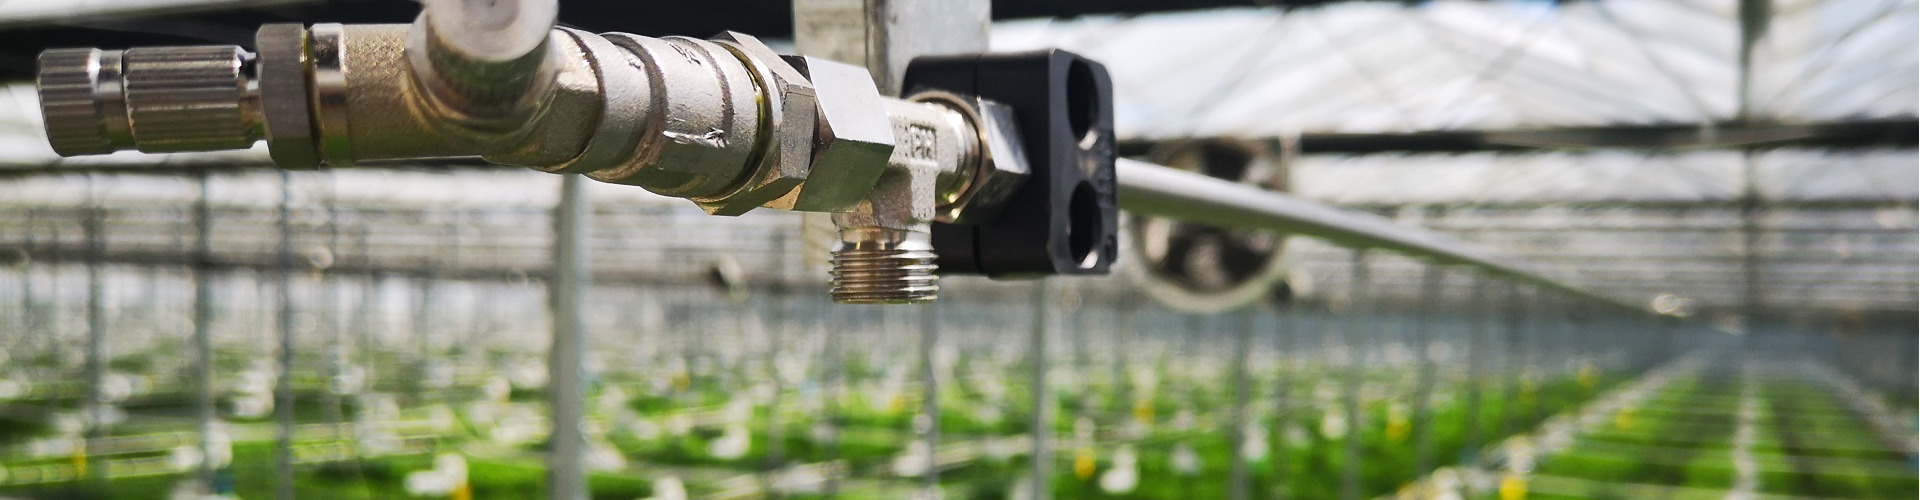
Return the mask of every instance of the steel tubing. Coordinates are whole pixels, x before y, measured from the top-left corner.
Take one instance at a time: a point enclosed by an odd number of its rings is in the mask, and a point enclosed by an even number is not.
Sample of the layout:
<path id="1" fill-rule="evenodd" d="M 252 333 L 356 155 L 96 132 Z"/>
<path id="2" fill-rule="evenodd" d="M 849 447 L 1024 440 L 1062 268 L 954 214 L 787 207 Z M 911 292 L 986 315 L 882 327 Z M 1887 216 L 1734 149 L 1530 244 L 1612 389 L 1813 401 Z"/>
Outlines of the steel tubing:
<path id="1" fill-rule="evenodd" d="M 1347 247 L 1384 249 L 1427 259 L 1441 265 L 1461 265 L 1480 269 L 1494 276 L 1534 284 L 1574 296 L 1645 312 L 1645 307 L 1595 293 L 1545 275 L 1496 252 L 1427 229 L 1400 224 L 1375 215 L 1343 209 L 1255 187 L 1144 162 L 1122 158 L 1115 163 L 1121 208 L 1135 214 L 1157 216 L 1216 226 L 1275 231 L 1321 239 Z"/>

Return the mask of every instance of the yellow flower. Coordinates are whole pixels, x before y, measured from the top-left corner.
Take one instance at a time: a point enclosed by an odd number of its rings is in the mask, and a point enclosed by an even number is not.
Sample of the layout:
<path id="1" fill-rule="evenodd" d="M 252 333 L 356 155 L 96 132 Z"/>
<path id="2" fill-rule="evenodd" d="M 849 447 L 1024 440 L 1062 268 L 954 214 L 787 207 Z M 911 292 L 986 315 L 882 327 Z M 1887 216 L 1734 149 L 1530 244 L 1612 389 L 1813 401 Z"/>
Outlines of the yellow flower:
<path id="1" fill-rule="evenodd" d="M 1074 459 L 1073 470 L 1076 477 L 1083 481 L 1089 480 L 1095 473 L 1097 464 L 1096 455 L 1093 449 L 1084 447 L 1076 450 Z"/>
<path id="2" fill-rule="evenodd" d="M 1509 474 L 1502 478 L 1499 488 L 1499 496 L 1501 500 L 1522 500 L 1527 497 L 1527 483 L 1525 478 L 1516 474 Z"/>

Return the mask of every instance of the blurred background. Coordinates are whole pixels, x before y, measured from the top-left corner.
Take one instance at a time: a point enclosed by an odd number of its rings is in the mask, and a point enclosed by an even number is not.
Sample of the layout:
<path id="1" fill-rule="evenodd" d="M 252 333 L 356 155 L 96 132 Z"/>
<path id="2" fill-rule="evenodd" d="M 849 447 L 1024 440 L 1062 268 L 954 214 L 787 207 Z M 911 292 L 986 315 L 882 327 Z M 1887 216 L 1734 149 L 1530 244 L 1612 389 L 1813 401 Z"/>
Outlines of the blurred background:
<path id="1" fill-rule="evenodd" d="M 736 218 L 710 218 L 690 203 L 620 186 L 592 184 L 583 462 L 594 499 L 789 498 L 1014 498 L 1567 499 L 1915 499 L 1916 314 L 1920 310 L 1919 3 L 1914 0 L 1268 1 L 994 1 L 993 49 L 1065 48 L 1101 61 L 1112 71 L 1123 152 L 1454 235 L 1590 293 L 1579 296 L 1483 272 L 1319 241 L 1132 220 L 1124 266 L 1111 277 L 999 282 L 949 277 L 937 307 L 834 306 L 825 295 L 824 253 L 833 236 L 797 214 L 764 210 Z M 47 147 L 32 82 L 36 53 L 48 47 L 210 43 L 250 44 L 260 22 L 411 22 L 419 4 L 393 1 L 0 0 L 0 498 L 535 498 L 546 497 L 551 273 L 560 177 L 453 161 L 281 174 L 256 151 L 59 158 Z M 731 29 L 793 43 L 791 3 L 567 1 L 561 22 L 593 31 L 702 36 Z"/>

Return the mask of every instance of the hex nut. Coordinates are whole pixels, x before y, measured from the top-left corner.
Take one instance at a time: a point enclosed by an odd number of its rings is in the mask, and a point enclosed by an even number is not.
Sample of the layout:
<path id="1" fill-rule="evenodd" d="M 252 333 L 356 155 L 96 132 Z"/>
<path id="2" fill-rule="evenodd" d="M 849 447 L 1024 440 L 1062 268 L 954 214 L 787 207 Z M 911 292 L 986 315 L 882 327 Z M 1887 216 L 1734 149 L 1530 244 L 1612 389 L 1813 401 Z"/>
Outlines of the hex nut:
<path id="1" fill-rule="evenodd" d="M 953 224 L 975 224 L 992 220 L 999 215 L 1007 201 L 1015 195 L 1032 174 L 1012 108 L 993 100 L 977 97 L 962 97 L 942 92 L 929 92 L 911 96 L 909 100 L 940 103 L 958 109 L 978 130 L 980 153 L 966 184 L 950 200 L 936 207 L 935 221 Z"/>
<path id="2" fill-rule="evenodd" d="M 813 57 L 795 57 L 784 58 L 809 78 L 815 90 L 818 117 L 811 156 L 812 172 L 793 198 L 790 210 L 820 212 L 840 212 L 850 210 L 859 204 L 874 187 L 887 165 L 895 144 L 891 122 L 883 104 L 883 99 L 866 68 Z"/>
<path id="3" fill-rule="evenodd" d="M 773 131 L 749 179 L 737 189 L 722 195 L 693 199 L 697 205 L 713 215 L 739 215 L 761 206 L 784 208 L 782 200 L 794 200 L 791 194 L 810 177 L 815 126 L 815 90 L 808 78 L 754 36 L 728 31 L 711 39 L 731 52 L 749 67 L 770 96 L 766 104 Z"/>
<path id="4" fill-rule="evenodd" d="M 292 23 L 263 24 L 256 34 L 256 73 L 269 154 L 278 166 L 289 169 L 311 169 L 320 167 L 320 158 L 311 116 L 306 61 L 307 30 L 302 24 Z"/>

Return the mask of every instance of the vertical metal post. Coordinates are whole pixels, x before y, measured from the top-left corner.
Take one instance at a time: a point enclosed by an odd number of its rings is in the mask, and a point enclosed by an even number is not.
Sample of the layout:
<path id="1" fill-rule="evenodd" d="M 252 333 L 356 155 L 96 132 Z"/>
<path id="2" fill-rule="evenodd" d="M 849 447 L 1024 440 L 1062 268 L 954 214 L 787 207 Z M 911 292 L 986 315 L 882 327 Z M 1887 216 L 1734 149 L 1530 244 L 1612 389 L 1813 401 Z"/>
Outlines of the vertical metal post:
<path id="1" fill-rule="evenodd" d="M 1743 283 L 1741 295 L 1743 319 L 1741 326 L 1749 331 L 1753 330 L 1763 309 L 1762 259 L 1760 246 L 1762 233 L 1761 220 L 1765 215 L 1765 206 L 1758 189 L 1756 166 L 1757 151 L 1749 149 L 1742 151 L 1742 193 L 1738 200 L 1741 220 Z M 1736 121 L 1748 121 L 1757 113 L 1763 113 L 1765 109 L 1754 109 L 1760 104 L 1754 98 L 1752 86 L 1756 46 L 1768 31 L 1773 14 L 1773 0 L 1739 0 L 1737 8 L 1740 35 L 1738 56 Z M 1751 334 L 1740 338 L 1743 348 L 1750 340 Z"/>
<path id="2" fill-rule="evenodd" d="M 30 208 L 26 210 L 24 229 L 24 243 L 26 260 L 19 265 L 20 280 L 19 285 L 20 324 L 22 328 L 23 343 L 35 340 L 31 338 L 39 335 L 41 322 L 38 318 L 38 306 L 35 296 L 35 289 L 33 285 L 33 268 L 31 260 L 39 249 L 34 228 L 36 224 L 37 210 Z M 44 349 L 38 349 L 43 356 L 48 352 Z M 45 346 L 34 346 L 38 348 Z"/>
<path id="3" fill-rule="evenodd" d="M 1293 413 L 1292 390 L 1295 375 L 1301 368 L 1299 364 L 1285 362 L 1298 356 L 1298 333 L 1304 331 L 1306 308 L 1296 303 L 1290 303 L 1276 310 L 1276 314 L 1285 316 L 1276 320 L 1276 344 L 1283 364 L 1276 382 L 1275 395 L 1276 402 L 1273 433 L 1276 438 L 1276 449 L 1271 453 L 1275 487 L 1272 497 L 1278 500 L 1285 500 L 1291 497 L 1290 473 L 1292 448 L 1293 444 L 1289 436 L 1291 423 L 1297 418 Z"/>
<path id="4" fill-rule="evenodd" d="M 276 499 L 291 500 L 295 497 L 293 464 L 294 404 L 293 378 L 294 350 L 294 315 L 291 288 L 293 277 L 293 234 L 291 214 L 292 192 L 289 171 L 279 170 L 280 197 L 277 213 L 279 240 L 276 263 L 278 279 L 276 293 L 279 307 L 277 317 L 279 339 L 277 376 L 275 387 L 275 413 L 278 429 L 275 449 Z"/>
<path id="5" fill-rule="evenodd" d="M 439 302 L 437 281 L 441 273 L 439 268 L 445 265 L 445 260 L 434 259 L 426 275 L 418 279 L 416 301 L 411 313 L 413 346 L 412 363 L 416 378 L 412 385 L 416 392 L 423 390 L 426 377 L 424 371 L 428 363 L 433 357 L 439 330 L 433 310 L 434 306 Z"/>
<path id="6" fill-rule="evenodd" d="M 324 410 L 328 424 L 332 424 L 330 433 L 334 439 L 341 439 L 339 424 L 345 419 L 341 392 L 333 389 L 343 372 L 345 335 L 338 316 L 341 288 L 336 280 L 324 274 L 327 269 L 317 269 L 316 276 L 319 288 L 319 316 L 325 325 L 328 340 L 324 351 L 325 381 L 322 393 L 325 399 Z M 339 217 L 337 202 L 338 188 L 331 171 L 328 175 L 329 186 L 324 207 L 326 218 L 327 239 L 325 249 L 328 256 L 327 267 L 339 265 L 341 251 Z"/>
<path id="7" fill-rule="evenodd" d="M 1138 404 L 1134 400 L 1139 394 L 1133 384 L 1129 368 L 1132 357 L 1132 349 L 1139 335 L 1136 325 L 1136 317 L 1138 308 L 1131 297 L 1125 296 L 1114 304 L 1116 308 L 1114 312 L 1116 326 L 1113 333 L 1111 376 L 1117 391 L 1112 419 L 1115 423 L 1124 422 L 1132 418 L 1132 408 Z"/>
<path id="8" fill-rule="evenodd" d="M 1506 284 L 1508 301 L 1504 309 L 1506 314 L 1503 332 L 1506 350 L 1505 360 L 1503 364 L 1502 414 L 1498 436 L 1505 437 L 1515 433 L 1520 423 L 1521 412 L 1528 411 L 1526 403 L 1521 399 L 1532 399 L 1528 394 L 1531 382 L 1524 348 L 1525 308 L 1526 300 L 1524 292 L 1518 284 Z"/>
<path id="9" fill-rule="evenodd" d="M 765 357 L 774 390 L 768 408 L 769 419 L 767 427 L 768 438 L 766 464 L 769 471 L 776 471 L 784 466 L 785 425 L 781 415 L 786 387 L 781 372 L 780 357 L 786 346 L 791 345 L 792 329 L 789 324 L 789 297 L 792 292 L 787 285 L 786 256 L 790 254 L 788 244 L 795 240 L 790 231 L 774 231 L 773 278 L 770 291 L 773 296 L 770 304 L 768 333 L 770 337 Z"/>
<path id="10" fill-rule="evenodd" d="M 1252 382 L 1248 372 L 1248 360 L 1253 335 L 1261 309 L 1256 305 L 1249 305 L 1240 312 L 1241 325 L 1236 334 L 1231 365 L 1235 398 L 1230 420 L 1228 438 L 1230 454 L 1229 500 L 1246 500 L 1249 496 L 1248 464 L 1243 450 L 1249 437 L 1247 430 L 1249 419 L 1248 411 Z"/>
<path id="11" fill-rule="evenodd" d="M 1479 452 L 1484 438 L 1484 417 L 1482 410 L 1486 357 L 1485 339 L 1489 323 L 1488 319 L 1496 308 L 1485 304 L 1488 284 L 1485 275 L 1476 274 L 1473 279 L 1469 302 L 1475 310 L 1467 312 L 1471 317 L 1467 323 L 1468 333 L 1467 363 L 1468 371 L 1464 419 L 1466 424 L 1463 454 L 1459 461 L 1464 464 L 1473 461 Z"/>
<path id="12" fill-rule="evenodd" d="M 195 237 L 193 251 L 194 309 L 193 327 L 194 373 L 199 444 L 203 457 L 212 457 L 212 432 L 216 416 L 215 363 L 211 343 L 212 323 L 214 315 L 214 304 L 211 285 L 211 239 L 210 174 L 203 169 L 199 174 L 199 190 L 194 209 L 193 221 Z M 202 458 L 198 472 L 200 480 L 207 494 L 219 494 L 215 489 L 215 470 L 211 458 Z"/>
<path id="13" fill-rule="evenodd" d="M 356 321 L 357 339 L 356 354 L 362 361 L 358 367 L 363 373 L 362 388 L 376 387 L 378 382 L 378 371 L 371 361 L 375 359 L 376 330 L 384 303 L 383 275 L 375 268 L 375 260 L 371 247 L 371 224 L 363 221 L 358 234 L 358 246 L 361 252 L 362 265 L 368 270 L 360 299 Z"/>
<path id="14" fill-rule="evenodd" d="M 882 93 L 895 94 L 901 91 L 899 81 L 910 61 L 919 55 L 985 52 L 987 48 L 990 3 L 986 0 L 956 0 L 933 2 L 902 0 L 797 0 L 794 5 L 797 50 L 802 54 L 867 65 Z"/>
<path id="15" fill-rule="evenodd" d="M 104 254 L 104 237 L 102 225 L 105 221 L 105 209 L 96 190 L 95 177 L 89 173 L 86 177 L 87 208 L 84 213 L 83 231 L 85 239 L 86 272 L 88 281 L 86 311 L 88 337 L 85 364 L 87 389 L 86 410 L 89 418 L 87 448 L 96 439 L 106 436 L 108 432 L 105 422 L 106 408 L 104 385 L 107 366 L 110 360 L 106 344 L 106 322 L 102 270 Z M 87 476 L 92 479 L 104 479 L 104 471 L 90 451 L 83 449 Z"/>
<path id="16" fill-rule="evenodd" d="M 40 304 L 39 324 L 43 326 L 46 345 L 45 354 L 53 361 L 55 373 L 62 377 L 68 376 L 65 348 L 65 329 L 60 319 L 64 312 L 64 307 L 61 302 L 65 296 L 65 285 L 61 277 L 65 270 L 63 266 L 56 266 L 48 272 L 48 303 Z M 64 243 L 58 222 L 49 221 L 51 251 L 58 252 L 64 251 Z M 89 176 L 86 185 L 91 194 L 92 180 Z M 85 224 L 84 214 L 81 224 Z"/>
<path id="17" fill-rule="evenodd" d="M 1348 351 L 1345 357 L 1344 417 L 1347 423 L 1347 431 L 1343 441 L 1342 467 L 1340 496 L 1341 500 L 1359 500 L 1361 495 L 1362 436 L 1365 428 L 1362 412 L 1361 389 L 1366 367 L 1363 357 L 1367 347 L 1364 337 L 1366 333 L 1364 309 L 1368 307 L 1369 280 L 1367 251 L 1363 249 L 1352 250 L 1351 261 L 1350 298 L 1346 313 L 1345 332 Z"/>
<path id="18" fill-rule="evenodd" d="M 1438 296 L 1440 292 L 1445 269 L 1436 265 L 1428 264 L 1423 275 L 1417 312 L 1419 316 L 1410 321 L 1413 347 L 1417 361 L 1415 386 L 1413 426 L 1415 455 L 1413 474 L 1420 475 L 1433 468 L 1433 456 L 1432 394 L 1436 376 L 1436 365 L 1431 354 L 1432 330 L 1441 317 Z"/>
<path id="19" fill-rule="evenodd" d="M 584 181 L 579 174 L 564 175 L 559 203 L 554 212 L 555 228 L 553 275 L 549 283 L 553 325 L 549 359 L 549 399 L 551 427 L 546 494 L 552 500 L 585 500 L 588 495 L 583 459 L 586 442 L 583 431 L 585 379 L 583 366 L 586 336 L 582 303 L 587 287 L 587 245 L 589 241 L 591 213 L 584 189 Z"/>
<path id="20" fill-rule="evenodd" d="M 1033 407 L 1030 426 L 1031 442 L 1031 456 L 1029 474 L 1031 478 L 1031 493 L 1027 498 L 1034 500 L 1047 500 L 1051 498 L 1051 469 L 1053 460 L 1052 439 L 1051 389 L 1048 383 L 1048 367 L 1047 338 L 1053 331 L 1055 303 L 1054 284 L 1051 279 L 1043 278 L 1035 282 L 1033 320 L 1029 350 L 1030 360 L 1032 401 Z"/>
<path id="21" fill-rule="evenodd" d="M 829 434 L 823 446 L 827 450 L 825 455 L 832 461 L 841 460 L 841 400 L 845 391 L 846 380 L 845 357 L 842 346 L 846 333 L 842 331 L 849 323 L 846 318 L 847 307 L 830 307 L 825 322 L 825 345 L 823 349 L 824 373 L 823 389 L 825 421 Z M 836 471 L 828 475 L 824 491 L 829 498 L 838 497 L 840 473 Z"/>
<path id="22" fill-rule="evenodd" d="M 936 358 L 939 338 L 940 307 L 935 303 L 921 307 L 921 351 L 923 406 L 922 412 L 925 426 L 921 431 L 923 440 L 926 444 L 926 469 L 923 475 L 923 487 L 927 495 L 922 498 L 941 499 L 939 493 L 939 471 L 936 460 L 939 441 L 939 422 L 940 416 L 938 371 Z"/>

